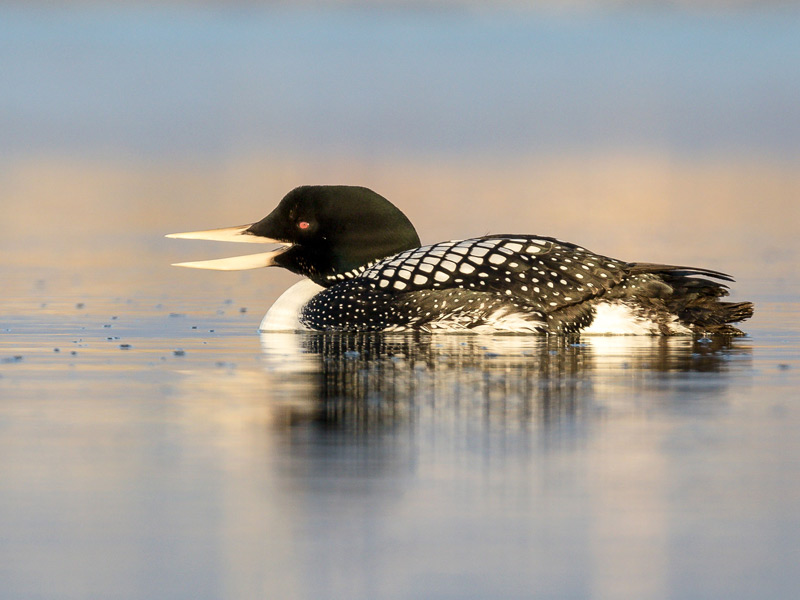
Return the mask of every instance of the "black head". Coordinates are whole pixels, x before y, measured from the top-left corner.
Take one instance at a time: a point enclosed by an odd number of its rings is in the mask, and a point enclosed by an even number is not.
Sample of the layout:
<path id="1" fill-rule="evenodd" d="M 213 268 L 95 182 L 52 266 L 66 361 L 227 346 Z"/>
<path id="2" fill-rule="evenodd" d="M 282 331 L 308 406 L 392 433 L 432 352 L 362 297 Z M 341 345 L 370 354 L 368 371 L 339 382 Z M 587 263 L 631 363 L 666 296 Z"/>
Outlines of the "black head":
<path id="1" fill-rule="evenodd" d="M 348 273 L 376 260 L 419 246 L 420 240 L 413 226 L 405 215 L 382 196 L 364 187 L 346 186 L 303 186 L 290 191 L 268 216 L 248 228 L 247 233 L 291 244 L 287 249 L 274 257 L 274 264 L 308 277 L 323 286 L 329 286 Z"/>

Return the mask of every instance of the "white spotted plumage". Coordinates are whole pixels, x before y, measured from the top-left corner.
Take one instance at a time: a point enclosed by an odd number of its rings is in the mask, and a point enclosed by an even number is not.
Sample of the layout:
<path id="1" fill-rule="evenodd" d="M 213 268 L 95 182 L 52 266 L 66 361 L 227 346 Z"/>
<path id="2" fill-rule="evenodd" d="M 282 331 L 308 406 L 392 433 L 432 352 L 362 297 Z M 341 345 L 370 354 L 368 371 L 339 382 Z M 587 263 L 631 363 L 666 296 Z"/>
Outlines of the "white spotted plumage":
<path id="1" fill-rule="evenodd" d="M 591 300 L 606 288 L 601 282 L 619 280 L 624 276 L 620 263 L 593 254 L 581 248 L 552 239 L 533 236 L 489 236 L 480 238 L 442 242 L 405 251 L 376 262 L 345 281 L 324 291 L 304 308 L 302 321 L 313 329 L 364 329 L 387 330 L 417 329 L 438 330 L 480 327 L 501 330 L 519 329 L 522 322 L 524 331 L 561 332 L 575 331 L 592 320 L 581 310 L 554 318 L 553 314 L 577 304 Z M 591 290 L 583 285 L 587 276 L 599 284 Z M 590 264 L 604 266 L 577 273 L 578 269 Z M 350 302 L 343 304 L 338 300 L 346 291 Z M 378 294 L 365 293 L 364 281 L 370 281 L 369 290 Z"/>
<path id="2" fill-rule="evenodd" d="M 600 329 L 598 315 L 637 325 L 626 330 L 660 333 L 715 332 L 737 335 L 742 333 L 732 325 L 753 315 L 752 302 L 720 302 L 728 291 L 723 281 L 733 281 L 730 276 L 713 270 L 651 263 L 627 263 L 593 253 L 577 245 L 534 235 L 495 235 L 421 246 L 416 230 L 405 215 L 379 194 L 359 186 L 302 186 L 289 192 L 269 215 L 251 225 L 173 234 L 169 237 L 278 244 L 278 249 L 253 255 L 177 264 L 190 267 L 230 270 L 278 266 L 308 278 L 323 288 L 299 308 L 299 325 L 316 330 L 360 331 L 469 329 L 476 330 L 533 331 L 558 334 Z M 281 300 L 282 312 L 301 296 L 293 293 Z"/>

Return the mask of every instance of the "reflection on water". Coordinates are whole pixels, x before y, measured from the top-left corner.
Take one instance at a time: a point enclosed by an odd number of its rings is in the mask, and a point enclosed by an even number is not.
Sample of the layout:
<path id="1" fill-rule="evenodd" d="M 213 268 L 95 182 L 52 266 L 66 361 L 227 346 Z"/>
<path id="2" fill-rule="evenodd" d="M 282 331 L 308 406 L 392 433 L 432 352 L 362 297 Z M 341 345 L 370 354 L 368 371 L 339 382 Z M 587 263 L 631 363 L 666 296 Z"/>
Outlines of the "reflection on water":
<path id="1" fill-rule="evenodd" d="M 783 597 L 796 587 L 793 553 L 800 527 L 797 517 L 800 410 L 794 400 L 800 366 L 796 305 L 765 305 L 751 339 L 697 338 L 496 336 L 429 334 L 255 334 L 258 318 L 238 311 L 235 302 L 176 314 L 172 303 L 100 303 L 90 297 L 83 308 L 33 305 L 0 327 L 0 367 L 0 597 L 83 598 L 528 598 Z"/>
<path id="2" fill-rule="evenodd" d="M 429 334 L 261 333 L 261 341 L 267 372 L 283 376 L 279 389 L 292 390 L 298 397 L 315 399 L 314 421 L 351 432 L 364 432 L 414 419 L 421 409 L 452 416 L 478 416 L 485 422 L 545 424 L 564 419 L 573 419 L 592 408 L 597 388 L 607 388 L 621 382 L 637 393 L 665 386 L 665 373 L 719 373 L 727 370 L 734 359 L 740 369 L 751 354 L 748 342 L 724 337 L 705 338 L 595 337 L 573 338 L 534 336 L 497 336 Z M 718 391 L 729 384 L 725 377 L 704 383 L 706 391 Z"/>

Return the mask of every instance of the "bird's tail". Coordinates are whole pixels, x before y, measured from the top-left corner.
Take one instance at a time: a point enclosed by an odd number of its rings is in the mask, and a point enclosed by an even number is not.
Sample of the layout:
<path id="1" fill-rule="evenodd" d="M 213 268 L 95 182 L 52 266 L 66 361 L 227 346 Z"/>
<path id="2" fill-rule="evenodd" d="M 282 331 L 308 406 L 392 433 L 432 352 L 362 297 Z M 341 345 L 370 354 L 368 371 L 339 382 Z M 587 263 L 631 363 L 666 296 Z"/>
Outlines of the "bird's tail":
<path id="1" fill-rule="evenodd" d="M 628 266 L 633 274 L 652 274 L 672 289 L 670 294 L 660 294 L 658 299 L 670 313 L 677 315 L 681 322 L 697 333 L 736 335 L 744 335 L 742 331 L 733 325 L 752 317 L 754 310 L 753 302 L 724 302 L 719 299 L 728 295 L 728 286 L 721 282 L 732 282 L 733 278 L 725 273 L 701 268 L 645 263 L 635 263 Z"/>

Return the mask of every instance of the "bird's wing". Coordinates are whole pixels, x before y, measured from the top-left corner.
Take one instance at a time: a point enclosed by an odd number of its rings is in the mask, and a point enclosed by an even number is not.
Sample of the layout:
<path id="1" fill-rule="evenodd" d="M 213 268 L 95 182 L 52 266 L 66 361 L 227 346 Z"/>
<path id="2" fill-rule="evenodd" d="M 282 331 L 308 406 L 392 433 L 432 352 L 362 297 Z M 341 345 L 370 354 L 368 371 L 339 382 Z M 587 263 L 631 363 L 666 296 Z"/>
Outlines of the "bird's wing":
<path id="1" fill-rule="evenodd" d="M 378 290 L 401 293 L 425 289 L 445 289 L 456 288 L 497 293 L 509 296 L 510 300 L 522 303 L 543 313 L 548 313 L 600 296 L 621 282 L 629 272 L 627 263 L 596 254 L 578 246 L 550 238 L 528 235 L 493 235 L 480 238 L 439 243 L 407 251 L 384 260 L 365 271 L 362 276 L 370 279 Z"/>

